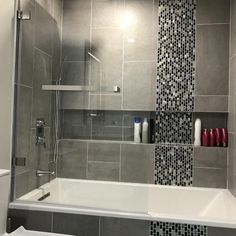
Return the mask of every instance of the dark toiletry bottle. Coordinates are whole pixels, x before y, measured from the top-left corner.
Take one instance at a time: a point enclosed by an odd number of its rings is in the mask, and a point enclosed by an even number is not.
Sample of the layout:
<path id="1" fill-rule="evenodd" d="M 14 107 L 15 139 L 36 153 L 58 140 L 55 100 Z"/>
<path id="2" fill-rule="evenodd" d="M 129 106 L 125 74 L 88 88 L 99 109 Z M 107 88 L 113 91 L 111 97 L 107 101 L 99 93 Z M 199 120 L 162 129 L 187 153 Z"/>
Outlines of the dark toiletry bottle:
<path id="1" fill-rule="evenodd" d="M 202 145 L 205 146 L 209 146 L 209 133 L 207 129 L 203 129 L 202 136 Z"/>
<path id="2" fill-rule="evenodd" d="M 222 129 L 222 143 L 223 147 L 227 147 L 228 145 L 228 132 L 226 128 L 222 128 L 221 131 Z"/>
<path id="3" fill-rule="evenodd" d="M 155 143 L 155 120 L 154 119 L 150 119 L 149 132 L 149 137 L 150 135 L 149 139 L 150 143 Z"/>
<path id="4" fill-rule="evenodd" d="M 209 136 L 209 146 L 215 146 L 215 141 L 216 141 L 214 129 L 210 129 Z"/>
<path id="5" fill-rule="evenodd" d="M 218 146 L 218 147 L 222 145 L 222 130 L 220 128 L 216 128 L 215 130 L 215 134 L 216 146 Z"/>

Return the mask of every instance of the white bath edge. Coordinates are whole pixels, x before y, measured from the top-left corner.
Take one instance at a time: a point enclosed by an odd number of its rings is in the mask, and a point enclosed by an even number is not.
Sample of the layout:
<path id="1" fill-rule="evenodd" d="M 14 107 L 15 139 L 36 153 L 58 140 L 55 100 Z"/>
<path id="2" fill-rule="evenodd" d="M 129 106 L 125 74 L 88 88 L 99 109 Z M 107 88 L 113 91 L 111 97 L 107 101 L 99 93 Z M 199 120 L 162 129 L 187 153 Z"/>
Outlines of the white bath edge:
<path id="1" fill-rule="evenodd" d="M 177 223 L 229 228 L 236 228 L 236 200 L 228 190 L 224 189 L 195 188 L 191 187 L 162 186 L 158 185 L 109 182 L 102 181 L 78 180 L 57 178 L 35 190 L 31 191 L 10 204 L 9 209 L 17 209 L 61 213 L 87 215 L 106 217 L 125 218 L 152 221 L 160 221 Z M 44 195 L 50 192 L 47 197 L 42 199 Z"/>
<path id="2" fill-rule="evenodd" d="M 170 217 L 163 215 L 156 216 L 152 216 L 148 214 L 142 214 L 122 212 L 117 212 L 97 210 L 86 209 L 78 208 L 71 206 L 60 206 L 51 204 L 43 203 L 36 203 L 28 202 L 16 201 L 9 204 L 9 209 L 16 209 L 25 210 L 38 211 L 47 212 L 60 213 L 71 214 L 88 215 L 93 216 L 121 218 L 141 220 L 152 221 L 166 222 L 173 223 L 188 224 L 195 225 L 199 225 L 212 227 L 229 228 L 235 229 L 236 227 L 235 223 L 224 222 L 224 223 L 214 220 L 215 219 L 210 220 L 194 219 L 188 218 L 174 217 Z"/>

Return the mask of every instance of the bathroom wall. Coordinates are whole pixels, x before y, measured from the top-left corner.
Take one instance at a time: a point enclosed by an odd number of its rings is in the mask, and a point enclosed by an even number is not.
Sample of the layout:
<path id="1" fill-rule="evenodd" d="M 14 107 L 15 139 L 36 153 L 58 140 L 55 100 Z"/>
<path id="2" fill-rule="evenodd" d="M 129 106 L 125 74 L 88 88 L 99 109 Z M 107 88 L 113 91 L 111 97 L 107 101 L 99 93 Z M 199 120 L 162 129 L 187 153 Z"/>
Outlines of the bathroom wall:
<path id="1" fill-rule="evenodd" d="M 220 0 L 216 1 L 212 0 L 197 0 L 196 17 L 196 73 L 194 94 L 195 93 L 194 99 L 195 105 L 194 109 L 193 122 L 198 116 L 202 121 L 203 128 L 208 128 L 227 127 L 228 96 L 229 86 L 228 82 L 229 70 L 229 42 L 230 0 Z M 201 147 L 194 149 L 193 180 L 193 186 L 227 188 L 227 148 L 207 148 Z"/>
<path id="2" fill-rule="evenodd" d="M 235 134 L 236 125 L 235 124 L 236 109 L 235 104 L 236 98 L 235 94 L 236 77 L 235 78 L 236 72 L 236 49 L 235 45 L 236 41 L 236 2 L 235 0 L 231 0 L 231 6 L 230 27 L 230 50 L 229 61 L 230 65 L 229 86 L 230 87 L 229 92 L 229 113 L 228 122 L 229 138 L 228 165 L 228 186 L 232 193 L 236 196 L 236 163 Z"/>
<path id="3" fill-rule="evenodd" d="M 21 9 L 26 12 L 31 12 L 31 20 L 27 21 L 20 21 L 19 49 L 18 53 L 19 59 L 15 84 L 15 135 L 13 154 L 13 164 L 16 158 L 25 158 L 26 162 L 25 166 L 16 166 L 13 175 L 13 179 L 15 179 L 15 198 L 31 190 L 48 181 L 48 176 L 40 178 L 36 178 L 35 169 L 42 169 L 47 170 L 53 166 L 54 135 L 53 132 L 54 115 L 53 111 L 55 110 L 54 105 L 55 94 L 41 90 L 42 84 L 51 84 L 58 80 L 58 72 L 60 69 L 60 53 L 61 31 L 61 18 L 62 2 L 59 0 L 39 0 L 35 1 L 31 0 L 21 0 Z M 41 145 L 35 146 L 36 122 L 37 118 L 44 118 L 46 123 L 45 127 L 46 149 Z"/>
<path id="4" fill-rule="evenodd" d="M 14 29 L 15 25 L 14 16 L 15 1 L 8 1 L 7 3 L 1 0 L 0 5 L 0 26 L 1 30 L 0 45 L 0 72 L 1 70 L 0 79 L 0 105 L 2 109 L 0 126 L 1 130 L 0 139 L 0 169 L 10 169 L 10 163 L 11 141 L 12 104 L 13 92 L 12 84 L 14 65 L 13 53 L 14 45 Z"/>

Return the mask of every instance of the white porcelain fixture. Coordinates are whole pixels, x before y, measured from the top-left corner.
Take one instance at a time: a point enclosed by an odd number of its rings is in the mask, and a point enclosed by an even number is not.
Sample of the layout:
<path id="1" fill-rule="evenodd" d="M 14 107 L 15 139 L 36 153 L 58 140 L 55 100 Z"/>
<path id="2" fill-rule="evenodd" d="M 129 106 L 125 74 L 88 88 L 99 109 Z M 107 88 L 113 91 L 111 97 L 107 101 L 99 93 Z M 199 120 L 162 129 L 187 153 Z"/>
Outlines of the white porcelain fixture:
<path id="1" fill-rule="evenodd" d="M 140 184 L 124 183 L 97 181 L 65 179 L 58 178 L 25 195 L 10 204 L 10 208 L 24 209 L 83 214 L 138 219 L 156 221 L 161 221 L 206 225 L 211 226 L 231 228 L 236 228 L 236 200 L 227 189 L 223 189 L 180 187 Z M 39 202 L 38 199 L 50 192 L 50 196 Z"/>
<path id="2" fill-rule="evenodd" d="M 10 171 L 8 170 L 6 170 L 0 169 L 0 235 L 2 235 L 5 233 L 6 227 L 7 212 L 9 199 L 10 180 L 10 174 L 9 176 Z"/>

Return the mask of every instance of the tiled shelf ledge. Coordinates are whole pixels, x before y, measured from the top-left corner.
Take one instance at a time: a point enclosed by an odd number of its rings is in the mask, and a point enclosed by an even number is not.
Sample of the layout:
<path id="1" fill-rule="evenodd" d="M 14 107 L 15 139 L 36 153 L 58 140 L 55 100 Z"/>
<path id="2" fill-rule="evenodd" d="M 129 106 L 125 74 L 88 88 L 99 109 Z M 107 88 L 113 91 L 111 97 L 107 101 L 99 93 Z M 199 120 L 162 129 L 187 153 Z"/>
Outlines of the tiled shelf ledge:
<path id="1" fill-rule="evenodd" d="M 147 145 L 154 146 L 157 144 L 153 143 L 138 143 L 131 141 L 114 140 L 106 140 L 90 139 L 69 139 L 66 138 L 58 140 L 61 141 L 75 141 L 82 142 L 99 143 L 105 143 L 103 144 L 110 143 L 126 144 Z"/>

